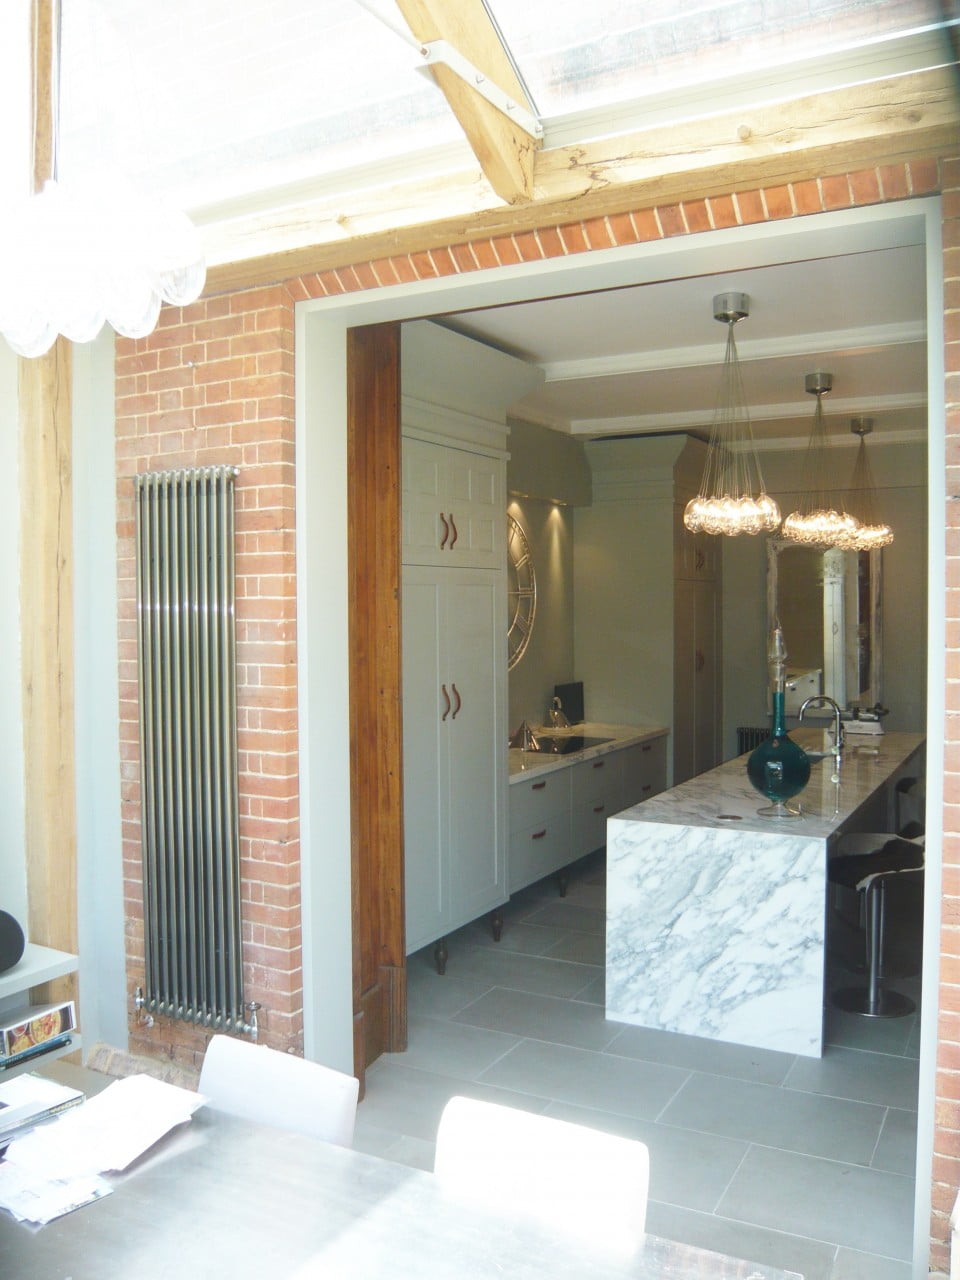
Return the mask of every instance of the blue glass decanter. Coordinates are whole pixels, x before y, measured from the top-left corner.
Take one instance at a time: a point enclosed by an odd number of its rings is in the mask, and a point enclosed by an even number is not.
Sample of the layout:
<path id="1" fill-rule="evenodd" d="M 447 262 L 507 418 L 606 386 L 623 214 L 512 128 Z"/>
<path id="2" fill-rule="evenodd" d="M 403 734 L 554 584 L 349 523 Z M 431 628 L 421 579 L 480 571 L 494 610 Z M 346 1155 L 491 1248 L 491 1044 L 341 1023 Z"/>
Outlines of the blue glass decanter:
<path id="1" fill-rule="evenodd" d="M 810 777 L 810 761 L 803 749 L 789 737 L 785 725 L 785 664 L 787 655 L 780 626 L 778 621 L 769 635 L 768 657 L 772 703 L 772 726 L 771 737 L 758 745 L 748 758 L 747 771 L 751 784 L 772 803 L 757 810 L 759 815 L 780 818 L 801 816 L 800 805 L 788 803 L 804 789 Z"/>

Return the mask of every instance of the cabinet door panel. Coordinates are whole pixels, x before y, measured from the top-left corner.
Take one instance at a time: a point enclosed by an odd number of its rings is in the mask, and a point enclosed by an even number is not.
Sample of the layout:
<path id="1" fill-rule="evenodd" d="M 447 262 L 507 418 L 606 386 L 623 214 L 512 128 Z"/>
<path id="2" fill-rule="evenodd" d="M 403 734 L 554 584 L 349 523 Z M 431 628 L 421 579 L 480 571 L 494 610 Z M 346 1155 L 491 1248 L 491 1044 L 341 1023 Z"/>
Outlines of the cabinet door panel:
<path id="1" fill-rule="evenodd" d="M 438 937 L 445 929 L 447 892 L 442 824 L 445 797 L 449 788 L 447 749 L 440 674 L 444 608 L 441 586 L 421 570 L 404 570 L 402 610 L 404 658 L 403 669 L 404 828 L 406 940 L 408 952 Z"/>
<path id="2" fill-rule="evenodd" d="M 505 504 L 503 498 L 503 460 L 406 436 L 402 444 L 403 512 L 402 556 L 405 563 L 446 567 L 467 566 L 501 570 L 505 565 Z"/>
<path id="3" fill-rule="evenodd" d="M 445 662 L 453 708 L 446 724 L 450 762 L 448 795 L 451 892 L 457 923 L 463 923 L 503 900 L 505 893 L 504 858 L 498 834 L 505 772 L 506 746 L 496 700 L 497 666 L 504 667 L 505 645 L 502 622 L 503 581 L 498 574 L 458 573 L 445 589 L 447 651 Z"/>

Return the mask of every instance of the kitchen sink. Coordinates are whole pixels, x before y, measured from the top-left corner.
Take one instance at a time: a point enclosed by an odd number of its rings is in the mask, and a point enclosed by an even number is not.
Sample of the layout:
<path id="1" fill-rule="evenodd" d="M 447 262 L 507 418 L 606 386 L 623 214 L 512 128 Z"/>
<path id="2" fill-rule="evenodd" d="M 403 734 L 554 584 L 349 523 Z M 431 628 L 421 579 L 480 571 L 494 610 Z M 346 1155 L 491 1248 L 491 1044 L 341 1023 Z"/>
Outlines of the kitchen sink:
<path id="1" fill-rule="evenodd" d="M 563 754 L 569 754 L 607 743 L 614 739 L 603 737 L 590 737 L 574 734 L 551 735 L 547 734 L 535 734 L 540 753 Z"/>

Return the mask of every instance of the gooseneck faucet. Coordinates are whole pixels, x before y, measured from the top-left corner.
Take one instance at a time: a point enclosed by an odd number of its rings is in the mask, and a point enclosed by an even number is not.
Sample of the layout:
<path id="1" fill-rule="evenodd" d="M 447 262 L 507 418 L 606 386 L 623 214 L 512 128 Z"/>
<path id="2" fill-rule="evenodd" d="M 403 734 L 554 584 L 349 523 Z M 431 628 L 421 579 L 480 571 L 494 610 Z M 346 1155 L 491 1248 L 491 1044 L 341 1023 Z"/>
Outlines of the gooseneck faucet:
<path id="1" fill-rule="evenodd" d="M 845 740 L 845 736 L 841 716 L 841 709 L 835 700 L 827 695 L 811 695 L 804 700 L 799 709 L 798 716 L 799 721 L 803 722 L 806 709 L 813 705 L 828 705 L 833 709 L 834 717 L 834 748 L 833 752 L 836 768 L 840 769 L 841 755 Z"/>

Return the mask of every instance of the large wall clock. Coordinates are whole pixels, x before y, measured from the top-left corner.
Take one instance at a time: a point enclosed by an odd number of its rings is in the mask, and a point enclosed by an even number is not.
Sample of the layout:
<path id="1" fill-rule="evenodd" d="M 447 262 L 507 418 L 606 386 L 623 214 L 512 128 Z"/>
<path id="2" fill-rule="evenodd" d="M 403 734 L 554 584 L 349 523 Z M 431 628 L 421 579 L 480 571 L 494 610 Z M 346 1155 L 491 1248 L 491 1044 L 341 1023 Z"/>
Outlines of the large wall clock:
<path id="1" fill-rule="evenodd" d="M 507 516 L 508 561 L 508 670 L 513 668 L 521 659 L 530 640 L 536 613 L 536 578 L 531 550 L 523 529 L 513 516 Z"/>

